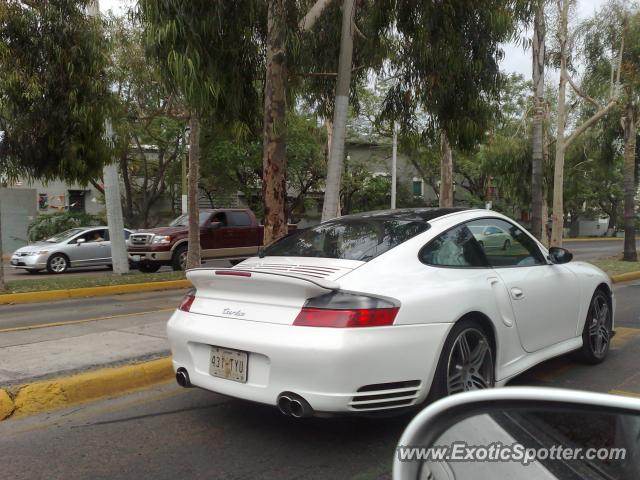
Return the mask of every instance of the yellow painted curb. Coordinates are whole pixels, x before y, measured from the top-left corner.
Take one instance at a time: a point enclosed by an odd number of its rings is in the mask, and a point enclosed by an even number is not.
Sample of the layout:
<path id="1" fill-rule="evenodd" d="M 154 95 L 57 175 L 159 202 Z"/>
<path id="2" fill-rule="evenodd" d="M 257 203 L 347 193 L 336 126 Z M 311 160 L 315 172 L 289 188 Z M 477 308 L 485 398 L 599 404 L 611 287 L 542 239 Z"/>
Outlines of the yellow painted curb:
<path id="1" fill-rule="evenodd" d="M 633 272 L 629 272 L 612 276 L 610 277 L 613 283 L 619 283 L 633 280 L 637 280 L 640 279 L 640 271 L 637 271 Z"/>
<path id="2" fill-rule="evenodd" d="M 11 304 L 41 302 L 48 301 L 78 298 L 104 296 L 119 294 L 159 290 L 188 288 L 192 286 L 191 282 L 185 278 L 181 280 L 177 280 L 117 285 L 93 287 L 70 289 L 29 292 L 22 293 L 4 294 L 0 295 L 0 304 Z"/>
<path id="3" fill-rule="evenodd" d="M 6 391 L 0 388 L 0 421 L 12 414 L 15 408 L 14 403 L 12 399 Z"/>
<path id="4" fill-rule="evenodd" d="M 29 415 L 101 398 L 120 394 L 144 388 L 158 383 L 170 381 L 174 375 L 170 356 L 156 360 L 119 367 L 103 369 L 62 378 L 47 380 L 25 385 L 18 388 L 13 400 L 13 417 Z"/>
<path id="5" fill-rule="evenodd" d="M 624 237 L 581 237 L 579 238 L 565 238 L 564 237 L 563 242 L 567 243 L 574 242 L 601 241 L 620 240 L 624 240 Z"/>

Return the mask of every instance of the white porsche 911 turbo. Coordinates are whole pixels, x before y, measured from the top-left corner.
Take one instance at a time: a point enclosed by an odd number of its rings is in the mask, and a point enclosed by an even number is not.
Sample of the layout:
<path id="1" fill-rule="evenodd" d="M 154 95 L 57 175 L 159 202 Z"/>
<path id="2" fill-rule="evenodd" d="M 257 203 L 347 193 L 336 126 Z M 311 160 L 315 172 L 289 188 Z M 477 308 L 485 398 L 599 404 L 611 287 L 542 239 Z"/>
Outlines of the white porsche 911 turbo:
<path id="1" fill-rule="evenodd" d="M 297 417 L 338 412 L 358 413 L 402 409 L 458 392 L 503 385 L 510 379 L 544 360 L 575 350 L 586 363 L 600 363 L 606 356 L 613 327 L 614 299 L 609 276 L 591 264 L 571 261 L 572 255 L 562 248 L 547 249 L 514 221 L 493 211 L 456 209 L 409 209 L 372 212 L 341 217 L 292 234 L 266 247 L 259 255 L 228 269 L 197 268 L 186 273 L 195 288 L 184 300 L 167 324 L 177 381 L 183 386 L 195 386 L 235 397 L 278 406 L 283 413 Z M 495 227 L 506 237 L 499 248 L 491 248 L 474 235 L 486 235 L 489 227 Z"/>

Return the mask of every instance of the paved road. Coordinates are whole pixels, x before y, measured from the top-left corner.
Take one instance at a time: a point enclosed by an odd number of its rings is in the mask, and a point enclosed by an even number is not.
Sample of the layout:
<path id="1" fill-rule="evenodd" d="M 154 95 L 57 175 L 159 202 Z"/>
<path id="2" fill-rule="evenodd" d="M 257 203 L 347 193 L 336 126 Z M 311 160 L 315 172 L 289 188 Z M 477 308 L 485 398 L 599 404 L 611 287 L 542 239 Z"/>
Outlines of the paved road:
<path id="1" fill-rule="evenodd" d="M 65 410 L 0 423 L 0 463 L 4 478 L 21 479 L 173 479 L 177 478 L 228 479 L 388 479 L 394 447 L 409 418 L 371 419 L 346 418 L 293 420 L 281 416 L 272 408 L 232 399 L 197 389 L 183 390 L 171 383 L 130 395 L 74 407 Z M 640 376 L 637 369 L 637 359 L 640 352 L 640 281 L 615 286 L 618 305 L 618 332 L 609 359 L 603 364 L 595 367 L 578 364 L 566 356 L 539 366 L 514 380 L 513 384 L 556 386 L 606 392 L 619 389 L 640 396 Z"/>
<path id="2" fill-rule="evenodd" d="M 622 255 L 623 247 L 623 241 L 618 239 L 614 239 L 610 240 L 599 240 L 591 241 L 585 240 L 577 241 L 565 240 L 563 246 L 573 253 L 576 260 L 583 260 L 587 261 L 599 258 L 615 256 L 616 255 Z M 636 244 L 639 251 L 640 249 L 640 239 Z"/>

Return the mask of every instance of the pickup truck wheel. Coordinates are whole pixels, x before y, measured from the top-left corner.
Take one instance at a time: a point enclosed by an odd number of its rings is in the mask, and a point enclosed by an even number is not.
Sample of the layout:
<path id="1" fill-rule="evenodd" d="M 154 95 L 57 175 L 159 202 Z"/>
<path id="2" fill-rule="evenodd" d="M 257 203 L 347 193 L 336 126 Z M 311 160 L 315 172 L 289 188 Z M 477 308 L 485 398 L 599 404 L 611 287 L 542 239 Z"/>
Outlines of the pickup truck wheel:
<path id="1" fill-rule="evenodd" d="M 174 252 L 172 259 L 172 267 L 174 271 L 182 271 L 186 270 L 187 256 L 188 247 L 186 244 L 178 247 Z"/>
<path id="2" fill-rule="evenodd" d="M 141 263 L 138 267 L 139 271 L 143 273 L 154 273 L 158 271 L 161 267 L 161 265 L 155 264 L 145 263 Z"/>

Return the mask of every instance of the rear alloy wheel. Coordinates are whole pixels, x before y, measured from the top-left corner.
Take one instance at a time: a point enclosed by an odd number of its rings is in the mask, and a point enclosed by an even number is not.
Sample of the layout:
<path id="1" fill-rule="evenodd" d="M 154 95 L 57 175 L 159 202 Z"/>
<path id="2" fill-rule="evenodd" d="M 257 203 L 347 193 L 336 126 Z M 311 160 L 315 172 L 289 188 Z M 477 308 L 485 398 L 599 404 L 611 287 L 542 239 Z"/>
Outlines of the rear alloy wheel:
<path id="1" fill-rule="evenodd" d="M 455 324 L 444 345 L 433 380 L 427 402 L 431 402 L 443 397 L 460 392 L 495 387 L 495 374 L 494 353 L 491 341 L 482 328 L 473 319 L 465 319 Z"/>
<path id="2" fill-rule="evenodd" d="M 606 293 L 599 289 L 594 294 L 590 304 L 582 335 L 583 341 L 583 346 L 578 352 L 579 358 L 583 361 L 590 364 L 598 364 L 604 360 L 609 350 L 612 325 L 612 315 L 609 298 Z"/>
<path id="3" fill-rule="evenodd" d="M 174 271 L 182 271 L 186 270 L 187 259 L 188 247 L 187 245 L 182 245 L 177 247 L 173 254 L 172 261 L 172 267 Z"/>
<path id="4" fill-rule="evenodd" d="M 69 262 L 66 256 L 59 254 L 53 254 L 49 259 L 47 263 L 47 269 L 49 273 L 53 273 L 58 274 L 63 273 L 67 270 L 69 266 Z"/>

